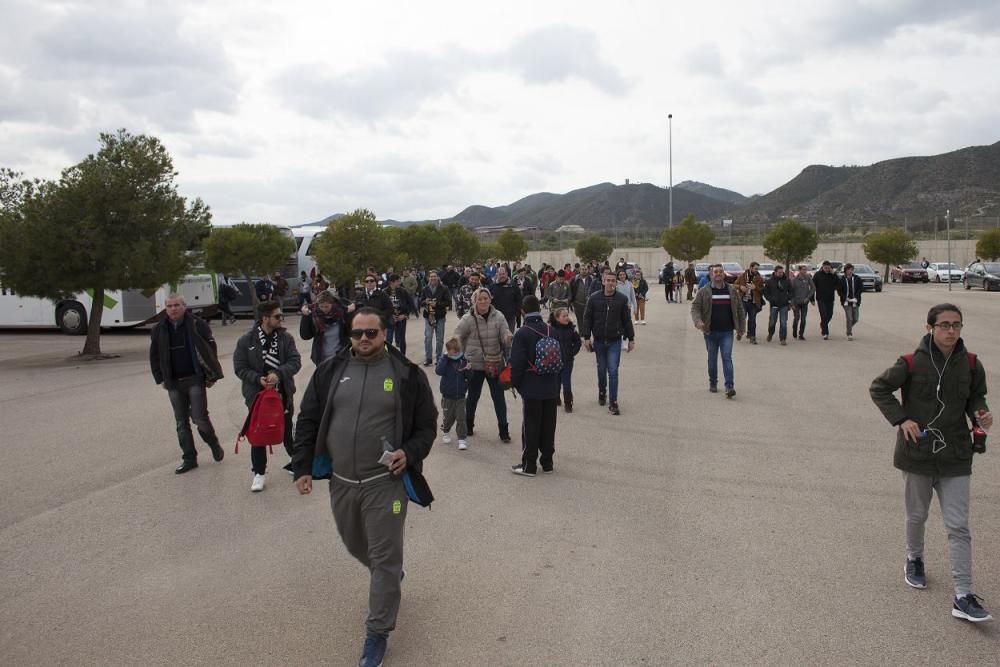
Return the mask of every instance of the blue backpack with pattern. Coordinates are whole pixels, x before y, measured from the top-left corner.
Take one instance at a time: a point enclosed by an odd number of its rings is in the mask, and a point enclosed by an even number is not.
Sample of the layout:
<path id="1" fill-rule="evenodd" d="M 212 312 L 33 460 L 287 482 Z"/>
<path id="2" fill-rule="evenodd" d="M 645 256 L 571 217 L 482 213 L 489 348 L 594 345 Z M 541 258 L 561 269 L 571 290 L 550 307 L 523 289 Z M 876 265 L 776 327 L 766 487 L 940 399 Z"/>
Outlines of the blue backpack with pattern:
<path id="1" fill-rule="evenodd" d="M 558 340 L 551 336 L 551 327 L 548 325 L 545 333 L 536 330 L 532 327 L 526 327 L 539 335 L 535 345 L 535 363 L 530 365 L 533 372 L 539 375 L 557 374 L 561 372 L 563 365 L 561 346 Z"/>

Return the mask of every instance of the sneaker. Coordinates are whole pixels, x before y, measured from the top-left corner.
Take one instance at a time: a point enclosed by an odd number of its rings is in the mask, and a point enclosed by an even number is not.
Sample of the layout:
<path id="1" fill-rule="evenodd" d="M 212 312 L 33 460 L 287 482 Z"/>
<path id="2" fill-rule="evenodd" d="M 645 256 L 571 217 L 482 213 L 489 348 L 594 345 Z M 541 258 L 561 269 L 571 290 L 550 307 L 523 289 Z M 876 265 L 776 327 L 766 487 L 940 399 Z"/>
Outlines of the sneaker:
<path id="1" fill-rule="evenodd" d="M 600 406 L 604 406 L 606 403 L 606 394 L 602 393 L 599 393 L 598 400 L 598 402 Z"/>
<path id="2" fill-rule="evenodd" d="M 752 337 L 751 339 L 750 337 L 750 343 L 753 345 L 757 345 L 758 343 L 756 337 Z"/>
<path id="3" fill-rule="evenodd" d="M 621 415 L 619 407 L 617 402 L 613 401 L 609 403 L 609 411 L 611 415 L 617 416 Z"/>
<path id="4" fill-rule="evenodd" d="M 430 359 L 426 359 L 423 364 L 423 366 L 428 367 L 434 365 L 434 361 L 433 363 Z"/>
<path id="5" fill-rule="evenodd" d="M 731 387 L 726 389 L 725 394 L 726 398 L 728 399 L 732 399 L 736 394 L 736 392 L 734 388 Z"/>
<path id="6" fill-rule="evenodd" d="M 800 335 L 798 338 L 799 340 L 804 342 L 806 340 L 803 335 Z"/>
<path id="7" fill-rule="evenodd" d="M 709 393 L 718 393 L 718 389 L 716 385 L 710 385 L 709 391 L 711 392 Z"/>
<path id="8" fill-rule="evenodd" d="M 552 467 L 547 468 L 543 467 L 542 472 L 544 474 L 554 474 L 554 468 Z"/>
<path id="9" fill-rule="evenodd" d="M 467 450 L 467 444 L 466 440 L 463 439 L 459 439 L 457 445 L 458 450 Z"/>
<path id="10" fill-rule="evenodd" d="M 442 442 L 445 444 L 450 444 L 452 441 L 452 439 L 449 433 L 449 432 L 446 431 L 442 433 Z"/>
<path id="11" fill-rule="evenodd" d="M 641 325 L 645 325 L 648 323 L 644 320 L 641 320 L 640 323 Z"/>
<path id="12" fill-rule="evenodd" d="M 294 476 L 294 470 L 291 461 L 281 468 L 289 474 Z"/>
<path id="13" fill-rule="evenodd" d="M 773 333 L 769 333 L 767 336 L 766 340 L 768 343 L 772 341 L 773 337 Z"/>
<path id="14" fill-rule="evenodd" d="M 787 345 L 787 341 L 785 339 L 781 339 L 780 341 L 780 345 L 785 346 Z"/>
<path id="15" fill-rule="evenodd" d="M 213 458 L 217 462 L 221 462 L 224 458 L 224 450 L 220 444 L 215 444 L 210 446 Z"/>
<path id="16" fill-rule="evenodd" d="M 907 558 L 906 563 L 904 568 L 905 580 L 908 585 L 914 588 L 921 589 L 925 589 L 927 585 L 924 566 L 921 558 L 911 559 Z"/>
<path id="17" fill-rule="evenodd" d="M 827 334 L 825 334 L 822 336 L 823 340 L 829 340 L 829 335 Z"/>
<path id="18" fill-rule="evenodd" d="M 522 464 L 516 464 L 510 467 L 513 474 L 522 476 L 531 477 L 535 477 L 537 473 L 526 471 Z"/>
<path id="19" fill-rule="evenodd" d="M 386 638 L 375 634 L 369 634 L 366 638 L 361 656 L 359 660 L 358 667 L 381 667 L 383 663 L 387 642 Z"/>
<path id="20" fill-rule="evenodd" d="M 259 492 L 264 490 L 266 480 L 264 475 L 259 474 L 255 474 L 252 482 L 250 490 L 253 492 Z"/>
<path id="21" fill-rule="evenodd" d="M 853 341 L 853 337 L 852 335 L 848 335 L 847 338 L 848 341 Z"/>
<path id="22" fill-rule="evenodd" d="M 971 593 L 957 599 L 953 603 L 952 616 L 976 623 L 992 620 L 992 616 L 978 603 L 982 599 Z"/>

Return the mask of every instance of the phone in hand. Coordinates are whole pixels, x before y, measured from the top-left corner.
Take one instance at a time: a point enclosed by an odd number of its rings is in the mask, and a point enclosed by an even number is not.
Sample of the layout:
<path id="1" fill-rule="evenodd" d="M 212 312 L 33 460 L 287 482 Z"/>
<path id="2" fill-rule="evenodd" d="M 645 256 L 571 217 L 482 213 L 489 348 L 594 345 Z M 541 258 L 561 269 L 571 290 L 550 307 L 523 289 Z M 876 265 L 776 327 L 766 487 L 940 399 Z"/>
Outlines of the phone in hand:
<path id="1" fill-rule="evenodd" d="M 392 452 L 388 451 L 383 451 L 383 452 L 379 460 L 379 463 L 387 467 L 390 467 L 392 462 Z"/>

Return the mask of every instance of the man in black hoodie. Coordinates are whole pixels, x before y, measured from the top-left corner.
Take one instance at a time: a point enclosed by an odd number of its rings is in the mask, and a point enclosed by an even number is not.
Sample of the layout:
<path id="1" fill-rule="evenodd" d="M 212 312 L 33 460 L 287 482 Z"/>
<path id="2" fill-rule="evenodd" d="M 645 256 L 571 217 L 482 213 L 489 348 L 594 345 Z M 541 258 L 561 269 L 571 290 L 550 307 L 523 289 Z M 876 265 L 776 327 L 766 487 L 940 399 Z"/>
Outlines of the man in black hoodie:
<path id="1" fill-rule="evenodd" d="M 779 337 L 781 345 L 786 345 L 788 310 L 794 294 L 794 289 L 791 282 L 786 276 L 782 265 L 777 265 L 772 275 L 765 283 L 763 295 L 770 307 L 770 314 L 768 328 L 767 342 L 771 342 L 774 334 L 776 322 L 780 321 Z"/>
<path id="2" fill-rule="evenodd" d="M 821 333 L 824 340 L 829 340 L 829 323 L 832 318 L 834 310 L 834 301 L 836 296 L 839 281 L 829 261 L 824 261 L 821 266 L 821 270 L 813 276 L 813 282 L 815 286 L 815 298 L 820 317 L 820 323 Z"/>
<path id="3" fill-rule="evenodd" d="M 198 467 L 197 456 L 190 422 L 194 421 L 201 437 L 210 447 L 215 461 L 222 461 L 224 453 L 208 414 L 206 389 L 224 376 L 217 357 L 217 347 L 209 325 L 203 320 L 187 312 L 184 298 L 176 293 L 167 297 L 165 308 L 167 317 L 156 325 L 151 332 L 150 365 L 155 382 L 167 390 L 174 413 L 179 444 L 182 450 L 182 464 L 174 470 L 177 475 Z"/>

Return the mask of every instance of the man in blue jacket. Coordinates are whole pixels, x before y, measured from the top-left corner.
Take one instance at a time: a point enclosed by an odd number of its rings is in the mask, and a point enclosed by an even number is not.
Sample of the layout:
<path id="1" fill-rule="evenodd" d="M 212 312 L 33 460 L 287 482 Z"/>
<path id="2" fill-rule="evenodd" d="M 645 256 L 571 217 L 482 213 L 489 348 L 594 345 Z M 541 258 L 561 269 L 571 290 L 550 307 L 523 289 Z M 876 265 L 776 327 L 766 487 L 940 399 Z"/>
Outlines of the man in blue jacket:
<path id="1" fill-rule="evenodd" d="M 536 343 L 542 337 L 552 335 L 549 326 L 541 319 L 539 299 L 531 294 L 523 298 L 521 304 L 525 317 L 523 325 L 514 335 L 511 352 L 511 384 L 521 394 L 523 407 L 522 442 L 522 461 L 512 466 L 512 473 L 534 478 L 539 460 L 544 474 L 554 473 L 553 461 L 560 379 L 559 373 L 540 373 L 536 371 Z"/>

